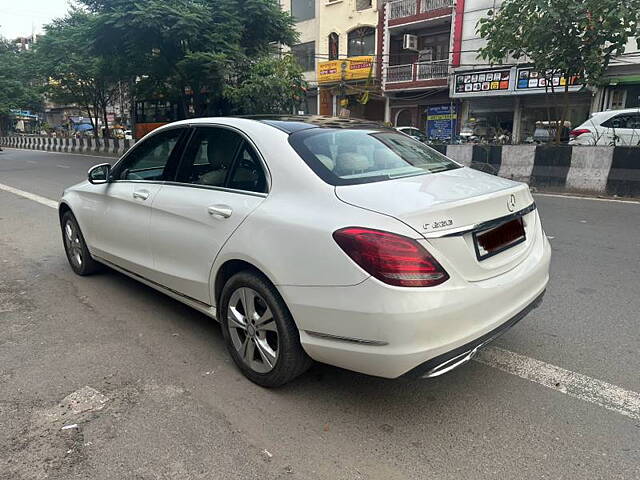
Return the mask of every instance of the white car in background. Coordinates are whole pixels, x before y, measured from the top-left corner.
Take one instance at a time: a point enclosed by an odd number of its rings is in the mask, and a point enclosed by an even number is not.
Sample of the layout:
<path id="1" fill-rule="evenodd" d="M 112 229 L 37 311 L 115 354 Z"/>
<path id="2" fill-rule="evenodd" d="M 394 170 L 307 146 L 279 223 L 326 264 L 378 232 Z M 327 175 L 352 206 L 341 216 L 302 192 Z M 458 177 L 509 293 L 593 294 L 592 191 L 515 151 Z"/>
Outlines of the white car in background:
<path id="1" fill-rule="evenodd" d="M 146 136 L 113 166 L 103 164 L 90 169 L 87 181 L 66 190 L 60 202 L 59 213 L 65 250 L 72 269 L 79 275 L 92 274 L 103 263 L 220 321 L 229 353 L 241 371 L 254 382 L 269 387 L 282 385 L 304 372 L 313 360 L 380 377 L 436 377 L 468 361 L 478 349 L 513 325 L 540 303 L 549 279 L 550 247 L 528 186 L 466 168 L 413 139 L 378 125 L 353 120 L 316 117 L 199 118 L 167 125 Z"/>
<path id="2" fill-rule="evenodd" d="M 409 136 L 414 139 L 424 143 L 428 140 L 427 136 L 420 130 L 414 127 L 404 126 L 406 127 L 395 127 L 396 130 Z"/>
<path id="3" fill-rule="evenodd" d="M 638 146 L 640 143 L 640 109 L 634 108 L 635 109 L 616 110 L 612 110 L 593 114 L 590 119 L 570 132 L 570 145 L 628 146 Z"/>

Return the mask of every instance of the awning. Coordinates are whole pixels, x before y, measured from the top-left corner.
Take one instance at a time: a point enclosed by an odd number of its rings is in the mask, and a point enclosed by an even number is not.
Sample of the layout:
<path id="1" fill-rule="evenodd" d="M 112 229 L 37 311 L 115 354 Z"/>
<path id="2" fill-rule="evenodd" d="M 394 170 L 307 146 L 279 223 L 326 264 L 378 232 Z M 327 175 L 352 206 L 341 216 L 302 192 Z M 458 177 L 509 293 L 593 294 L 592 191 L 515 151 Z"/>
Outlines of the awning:
<path id="1" fill-rule="evenodd" d="M 630 76 L 611 77 L 605 79 L 610 83 L 607 83 L 611 86 L 621 85 L 625 85 L 640 84 L 640 75 L 628 75 Z"/>

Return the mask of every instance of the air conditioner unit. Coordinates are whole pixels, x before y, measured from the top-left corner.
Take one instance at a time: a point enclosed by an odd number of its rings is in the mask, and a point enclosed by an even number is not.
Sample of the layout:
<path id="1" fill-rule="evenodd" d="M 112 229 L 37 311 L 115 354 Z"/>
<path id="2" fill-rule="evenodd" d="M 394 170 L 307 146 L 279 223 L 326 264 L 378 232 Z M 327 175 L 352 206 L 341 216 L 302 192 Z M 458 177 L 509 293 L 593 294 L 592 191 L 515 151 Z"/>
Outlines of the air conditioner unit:
<path id="1" fill-rule="evenodd" d="M 407 50 L 412 50 L 417 51 L 418 49 L 418 39 L 417 35 L 405 34 L 403 38 L 403 48 Z"/>

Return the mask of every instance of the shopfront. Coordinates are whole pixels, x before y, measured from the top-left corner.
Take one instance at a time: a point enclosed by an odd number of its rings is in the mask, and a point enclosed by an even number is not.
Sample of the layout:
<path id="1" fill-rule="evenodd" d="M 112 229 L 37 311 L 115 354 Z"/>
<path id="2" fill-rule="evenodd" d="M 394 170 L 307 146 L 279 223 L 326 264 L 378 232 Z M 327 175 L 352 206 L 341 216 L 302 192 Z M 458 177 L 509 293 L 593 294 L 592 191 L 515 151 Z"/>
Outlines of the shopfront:
<path id="1" fill-rule="evenodd" d="M 9 124 L 8 128 L 11 133 L 26 134 L 36 134 L 40 132 L 40 125 L 41 121 L 39 116 L 27 110 L 10 110 L 9 120 Z"/>
<path id="2" fill-rule="evenodd" d="M 375 64 L 373 56 L 361 56 L 344 59 L 319 62 L 317 75 L 319 87 L 318 102 L 318 114 L 328 116 L 339 116 L 379 121 L 384 120 L 384 103 L 381 93 L 379 84 L 375 76 Z"/>
<path id="3" fill-rule="evenodd" d="M 475 140 L 492 142 L 498 139 L 519 143 L 532 141 L 537 126 L 546 122 L 554 124 L 562 119 L 564 108 L 564 92 L 568 82 L 569 104 L 565 118 L 570 126 L 577 126 L 589 117 L 593 93 L 582 86 L 578 78 L 567 79 L 561 75 L 541 75 L 528 66 L 468 72 L 456 72 L 451 89 L 451 96 L 461 101 L 461 135 Z"/>

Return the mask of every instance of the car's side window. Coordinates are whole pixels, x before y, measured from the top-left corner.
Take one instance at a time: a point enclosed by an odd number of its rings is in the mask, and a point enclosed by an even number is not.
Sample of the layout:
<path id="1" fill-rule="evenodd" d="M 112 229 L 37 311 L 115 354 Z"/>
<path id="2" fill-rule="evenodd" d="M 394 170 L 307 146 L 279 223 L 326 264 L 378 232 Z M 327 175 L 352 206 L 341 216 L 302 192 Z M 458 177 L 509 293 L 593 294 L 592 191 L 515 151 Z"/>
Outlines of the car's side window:
<path id="1" fill-rule="evenodd" d="M 636 114 L 632 115 L 631 115 L 628 123 L 626 128 L 632 129 L 635 130 L 640 130 L 640 115 Z"/>
<path id="2" fill-rule="evenodd" d="M 174 150 L 184 130 L 182 129 L 173 129 L 156 134 L 144 141 L 138 146 L 127 156 L 114 174 L 116 180 L 137 180 L 156 181 L 164 179 L 165 171 Z"/>
<path id="3" fill-rule="evenodd" d="M 628 125 L 630 119 L 630 115 L 619 115 L 612 118 L 602 125 L 606 128 L 621 129 L 626 128 L 630 128 L 626 125 Z"/>
<path id="4" fill-rule="evenodd" d="M 227 177 L 243 139 L 239 134 L 228 129 L 212 127 L 197 128 L 189 145 L 178 173 L 177 182 L 219 187 L 225 186 Z"/>
<path id="5" fill-rule="evenodd" d="M 228 183 L 228 188 L 260 193 L 267 193 L 267 182 L 265 172 L 257 154 L 253 148 L 245 141 L 239 154 Z"/>

